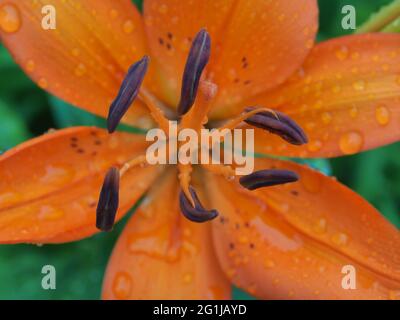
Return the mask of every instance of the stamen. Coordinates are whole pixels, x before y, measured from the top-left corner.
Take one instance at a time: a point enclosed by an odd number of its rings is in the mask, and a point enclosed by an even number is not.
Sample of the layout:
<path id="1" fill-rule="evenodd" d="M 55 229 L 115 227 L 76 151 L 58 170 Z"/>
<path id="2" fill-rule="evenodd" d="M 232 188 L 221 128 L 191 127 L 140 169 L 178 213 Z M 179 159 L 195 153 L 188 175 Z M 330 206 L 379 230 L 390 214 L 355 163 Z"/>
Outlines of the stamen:
<path id="1" fill-rule="evenodd" d="M 111 231 L 113 227 L 117 210 L 119 203 L 119 180 L 120 176 L 119 172 L 117 168 L 113 167 L 108 171 L 104 180 L 100 195 L 96 213 L 96 227 L 102 231 Z"/>
<path id="2" fill-rule="evenodd" d="M 149 59 L 146 55 L 141 60 L 137 62 L 130 67 L 126 76 L 120 88 L 120 90 L 116 98 L 113 102 L 110 107 L 108 116 L 107 120 L 107 124 L 109 133 L 113 133 L 124 115 L 135 99 L 139 92 L 140 87 L 144 79 L 147 70 Z"/>
<path id="3" fill-rule="evenodd" d="M 181 187 L 186 196 L 189 200 L 191 203 L 193 207 L 195 204 L 193 199 L 191 199 L 190 186 L 191 178 L 191 174 L 193 170 L 191 164 L 184 164 L 178 163 L 178 170 L 179 172 L 178 177 L 180 184 Z"/>
<path id="4" fill-rule="evenodd" d="M 159 127 L 159 128 L 163 130 L 167 133 L 169 130 L 169 121 L 166 117 L 163 112 L 157 104 L 159 102 L 148 92 L 144 88 L 139 92 L 139 97 L 144 103 L 149 110 L 152 117 Z"/>
<path id="5" fill-rule="evenodd" d="M 130 160 L 123 165 L 120 171 L 120 177 L 121 177 L 132 168 L 138 166 L 138 165 L 143 166 L 147 163 L 146 155 L 140 155 Z"/>
<path id="6" fill-rule="evenodd" d="M 235 170 L 232 166 L 228 165 L 218 164 L 202 164 L 202 168 L 203 167 L 210 172 L 224 177 L 227 179 L 234 179 L 235 175 L 236 175 Z"/>
<path id="7" fill-rule="evenodd" d="M 182 116 L 188 112 L 193 105 L 196 97 L 200 79 L 202 73 L 209 60 L 211 47 L 211 40 L 208 32 L 202 28 L 196 36 L 192 44 L 186 64 L 183 76 L 180 101 L 178 107 L 178 114 Z"/>
<path id="8" fill-rule="evenodd" d="M 261 170 L 240 178 L 239 181 L 242 186 L 250 190 L 254 190 L 262 187 L 266 187 L 283 184 L 299 181 L 299 176 L 294 172 L 286 170 L 278 170 L 274 169 L 272 170 Z"/>
<path id="9" fill-rule="evenodd" d="M 218 212 L 214 209 L 210 210 L 206 210 L 202 205 L 194 189 L 190 185 L 189 189 L 191 196 L 194 201 L 194 207 L 186 196 L 184 192 L 181 192 L 179 197 L 180 205 L 181 210 L 185 217 L 194 222 L 203 223 L 212 220 L 218 216 Z"/>
<path id="10" fill-rule="evenodd" d="M 299 125 L 292 119 L 283 113 L 278 111 L 272 112 L 261 112 L 254 115 L 243 121 L 251 125 L 268 131 L 279 136 L 290 143 L 296 145 L 301 145 L 307 143 L 308 139 L 305 133 Z M 254 108 L 247 108 L 246 111 L 251 112 Z"/>

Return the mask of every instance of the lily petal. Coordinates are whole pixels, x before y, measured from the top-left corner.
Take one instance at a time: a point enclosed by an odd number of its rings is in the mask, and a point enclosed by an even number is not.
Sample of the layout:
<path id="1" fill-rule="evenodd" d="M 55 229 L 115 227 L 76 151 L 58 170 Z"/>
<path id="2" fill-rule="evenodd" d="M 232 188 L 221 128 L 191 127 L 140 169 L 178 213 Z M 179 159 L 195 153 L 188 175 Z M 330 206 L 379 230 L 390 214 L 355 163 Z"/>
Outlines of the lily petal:
<path id="1" fill-rule="evenodd" d="M 91 0 L 86 1 L 72 0 L 66 1 L 48 0 L 30 1 L 26 0 L 9 2 L 8 0 L 0 0 L 0 12 L 20 21 L 18 25 L 12 33 L 0 28 L 0 39 L 12 54 L 16 61 L 33 80 L 42 88 L 70 103 L 101 116 L 106 117 L 111 103 L 117 94 L 120 85 L 130 65 L 145 54 L 145 39 L 142 20 L 138 11 L 130 0 L 110 1 L 103 1 Z M 139 102 L 137 107 L 126 116 L 126 121 L 134 124 L 137 120 L 148 112 Z M 49 5 L 55 7 L 56 29 L 44 30 L 41 23 L 49 20 Z"/>
<path id="2" fill-rule="evenodd" d="M 331 157 L 356 153 L 398 141 L 400 137 L 400 34 L 368 34 L 342 37 L 318 44 L 313 50 L 300 72 L 279 88 L 248 103 L 263 105 L 283 111 L 291 117 L 305 130 L 310 142 L 303 147 L 295 147 L 282 144 L 282 142 L 260 130 L 256 130 L 256 151 L 280 155 L 302 157 Z"/>
<path id="3" fill-rule="evenodd" d="M 103 286 L 103 299 L 229 299 L 231 288 L 229 283 L 219 267 L 213 248 L 211 238 L 211 226 L 207 224 L 200 224 L 189 221 L 181 214 L 178 201 L 179 187 L 175 169 L 170 169 L 152 189 L 138 211 L 131 219 L 120 237 L 114 250 L 108 265 Z"/>
<path id="4" fill-rule="evenodd" d="M 130 158 L 143 153 L 147 145 L 143 137 L 124 133 L 118 133 L 111 136 L 103 130 L 93 128 L 81 127 L 57 131 L 29 141 L 5 153 L 0 159 L 0 171 L 2 178 L 0 182 L 0 243 L 56 243 L 77 240 L 99 232 L 95 227 L 97 201 L 105 174 L 111 166 L 119 166 Z M 132 169 L 121 178 L 120 206 L 116 219 L 121 218 L 147 189 L 159 172 L 156 166 Z"/>
<path id="5" fill-rule="evenodd" d="M 190 1 L 172 0 L 167 2 L 160 0 L 149 0 L 144 2 L 144 11 L 145 25 L 152 54 L 158 62 L 162 71 L 159 81 L 164 83 L 165 94 L 170 104 L 175 106 L 178 102 L 181 78 L 191 42 L 200 29 L 205 28 L 211 36 L 211 58 L 207 77 L 219 86 L 220 94 L 216 101 L 215 116 L 224 116 L 227 106 L 280 84 L 285 80 L 301 65 L 312 46 L 318 25 L 318 10 L 316 0 L 304 0 L 292 1 L 288 0 L 272 1 L 256 0 L 252 1 L 240 0 L 198 0 Z"/>
<path id="6" fill-rule="evenodd" d="M 379 299 L 400 298 L 400 235 L 396 228 L 384 219 L 377 211 L 358 195 L 334 180 L 304 166 L 278 160 L 256 159 L 256 170 L 267 168 L 288 169 L 297 173 L 300 177 L 299 182 L 285 185 L 249 191 L 241 187 L 238 182 L 210 175 L 210 204 L 220 212 L 220 218 L 213 223 L 213 237 L 218 257 L 224 270 L 233 283 L 259 298 L 296 299 Z M 356 289 L 345 290 L 342 286 L 343 278 L 347 275 L 342 273 L 342 268 L 349 265 L 355 267 Z"/>

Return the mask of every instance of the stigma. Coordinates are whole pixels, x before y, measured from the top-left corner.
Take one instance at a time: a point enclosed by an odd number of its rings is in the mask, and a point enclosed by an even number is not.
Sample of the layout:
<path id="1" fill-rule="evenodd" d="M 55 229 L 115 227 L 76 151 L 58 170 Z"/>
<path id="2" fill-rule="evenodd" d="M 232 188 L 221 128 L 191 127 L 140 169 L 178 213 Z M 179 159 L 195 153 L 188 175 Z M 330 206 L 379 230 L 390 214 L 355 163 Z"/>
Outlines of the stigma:
<path id="1" fill-rule="evenodd" d="M 188 219 L 194 222 L 201 223 L 209 221 L 214 219 L 218 216 L 218 212 L 214 209 L 210 210 L 205 209 L 201 203 L 193 187 L 190 186 L 189 189 L 190 194 L 193 201 L 193 205 L 187 197 L 184 192 L 181 192 L 179 198 L 180 208 L 183 215 Z"/>

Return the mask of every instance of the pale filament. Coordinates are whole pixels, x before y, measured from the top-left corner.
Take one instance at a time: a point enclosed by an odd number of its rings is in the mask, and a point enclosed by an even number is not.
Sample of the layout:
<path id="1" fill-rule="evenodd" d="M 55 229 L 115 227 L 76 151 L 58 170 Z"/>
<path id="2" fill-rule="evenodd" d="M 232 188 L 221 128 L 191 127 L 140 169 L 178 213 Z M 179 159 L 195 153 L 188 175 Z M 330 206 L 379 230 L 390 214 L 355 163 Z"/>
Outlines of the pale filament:
<path id="1" fill-rule="evenodd" d="M 157 105 L 157 101 L 156 100 L 145 88 L 141 88 L 141 89 L 138 96 L 141 101 L 146 105 L 149 110 L 151 115 L 154 120 L 162 130 L 166 133 L 168 133 L 169 126 L 169 122 L 162 111 Z"/>
<path id="2" fill-rule="evenodd" d="M 279 121 L 279 117 L 277 113 L 273 110 L 268 108 L 262 107 L 258 107 L 253 110 L 241 114 L 229 121 L 224 125 L 217 129 L 221 131 L 225 129 L 232 130 L 236 128 L 244 121 L 250 117 L 256 114 L 263 112 L 269 112 L 273 114 L 276 118 Z"/>
<path id="3" fill-rule="evenodd" d="M 220 164 L 201 164 L 203 168 L 204 168 L 208 171 L 218 175 L 222 176 L 227 179 L 231 179 L 235 177 L 236 175 L 235 170 L 232 166 L 228 165 Z"/>
<path id="4" fill-rule="evenodd" d="M 141 155 L 134 158 L 123 164 L 122 168 L 120 170 L 120 177 L 121 177 L 127 173 L 130 169 L 137 166 L 141 166 L 146 165 L 147 160 L 145 155 Z"/>

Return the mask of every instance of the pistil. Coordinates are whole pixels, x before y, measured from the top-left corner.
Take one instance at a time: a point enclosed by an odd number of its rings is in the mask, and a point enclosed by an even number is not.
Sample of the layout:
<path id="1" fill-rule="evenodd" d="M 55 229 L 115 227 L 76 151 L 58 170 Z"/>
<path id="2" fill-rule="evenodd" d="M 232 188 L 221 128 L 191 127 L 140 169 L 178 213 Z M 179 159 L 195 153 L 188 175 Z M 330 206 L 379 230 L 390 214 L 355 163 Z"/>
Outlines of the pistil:
<path id="1" fill-rule="evenodd" d="M 181 192 L 179 198 L 180 208 L 184 216 L 191 221 L 201 223 L 209 221 L 214 219 L 218 216 L 218 212 L 214 209 L 210 210 L 206 210 L 202 205 L 195 191 L 192 187 L 189 187 L 189 191 L 194 203 L 191 203 L 190 199 L 187 198 L 184 192 Z"/>

